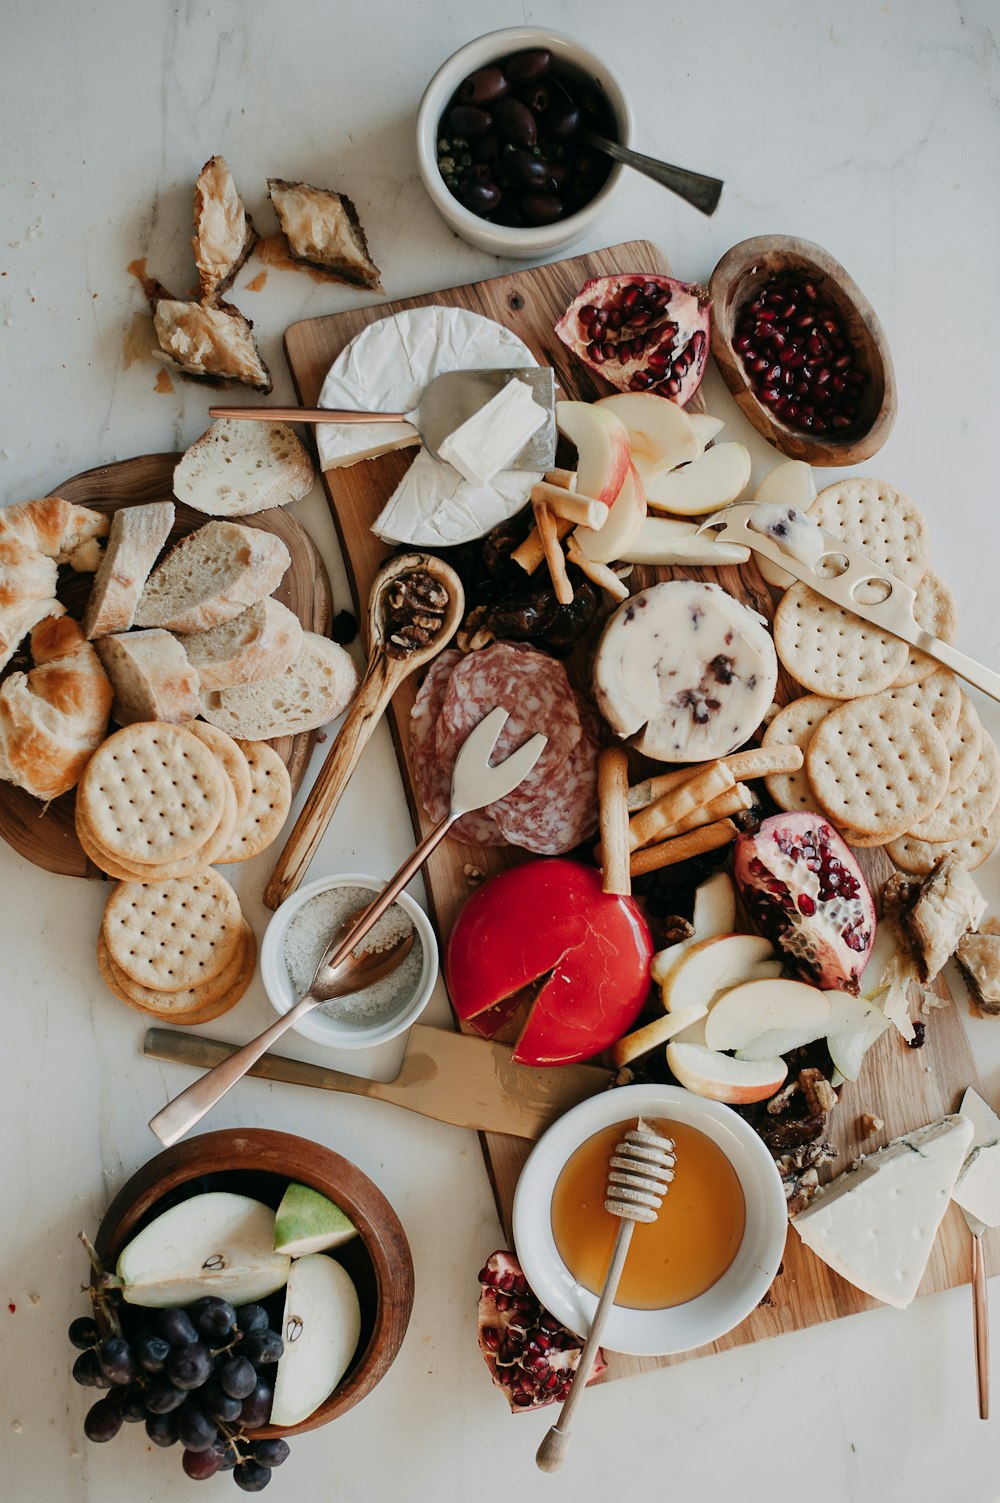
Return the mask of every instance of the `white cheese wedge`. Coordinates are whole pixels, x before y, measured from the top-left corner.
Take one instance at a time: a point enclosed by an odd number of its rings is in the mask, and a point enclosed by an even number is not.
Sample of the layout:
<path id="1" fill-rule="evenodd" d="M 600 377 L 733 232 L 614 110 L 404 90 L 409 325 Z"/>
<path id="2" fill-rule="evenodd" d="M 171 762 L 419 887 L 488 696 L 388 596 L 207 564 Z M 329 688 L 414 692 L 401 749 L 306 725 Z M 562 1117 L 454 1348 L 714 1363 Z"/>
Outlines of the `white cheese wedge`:
<path id="1" fill-rule="evenodd" d="M 961 1106 L 961 1114 L 972 1122 L 975 1144 L 965 1162 L 952 1193 L 952 1199 L 974 1218 L 991 1227 L 1000 1225 L 1000 1118 L 976 1092 L 970 1089 L 964 1095 Z"/>
<path id="2" fill-rule="evenodd" d="M 535 401 L 530 386 L 518 379 L 513 379 L 437 446 L 439 458 L 451 464 L 469 483 L 484 486 L 500 471 L 506 469 L 522 450 L 530 438 L 546 421 L 546 410 Z"/>
<path id="3" fill-rule="evenodd" d="M 485 486 L 476 485 L 466 480 L 450 465 L 434 459 L 426 450 L 420 450 L 373 525 L 372 530 L 379 538 L 424 547 L 447 546 L 476 539 L 521 510 L 527 499 L 526 491 L 542 477 L 534 472 L 501 471 Z"/>
<path id="4" fill-rule="evenodd" d="M 873 1297 L 898 1308 L 905 1308 L 914 1298 L 973 1135 L 972 1123 L 957 1114 L 947 1116 L 894 1140 L 819 1190 L 811 1203 L 790 1222 L 805 1244 L 837 1273 Z"/>
<path id="5" fill-rule="evenodd" d="M 673 581 L 652 586 L 625 601 L 608 621 L 594 657 L 594 687 L 598 708 L 621 738 L 628 738 L 644 754 L 664 762 L 700 762 L 724 756 L 745 742 L 759 726 L 773 699 L 778 670 L 775 649 L 763 619 L 717 585 L 690 581 Z"/>

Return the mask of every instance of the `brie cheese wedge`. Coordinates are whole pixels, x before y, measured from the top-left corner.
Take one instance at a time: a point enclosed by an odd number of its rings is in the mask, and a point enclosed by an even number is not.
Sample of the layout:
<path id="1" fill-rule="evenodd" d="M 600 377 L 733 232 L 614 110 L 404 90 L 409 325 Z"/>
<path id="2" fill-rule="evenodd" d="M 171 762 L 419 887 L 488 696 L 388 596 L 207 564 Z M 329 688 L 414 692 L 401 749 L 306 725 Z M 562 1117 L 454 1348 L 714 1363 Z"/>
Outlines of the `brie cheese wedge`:
<path id="1" fill-rule="evenodd" d="M 904 1309 L 915 1296 L 941 1222 L 973 1136 L 972 1122 L 955 1113 L 896 1139 L 820 1189 L 810 1204 L 790 1222 L 806 1245 L 841 1276 L 876 1299 Z"/>

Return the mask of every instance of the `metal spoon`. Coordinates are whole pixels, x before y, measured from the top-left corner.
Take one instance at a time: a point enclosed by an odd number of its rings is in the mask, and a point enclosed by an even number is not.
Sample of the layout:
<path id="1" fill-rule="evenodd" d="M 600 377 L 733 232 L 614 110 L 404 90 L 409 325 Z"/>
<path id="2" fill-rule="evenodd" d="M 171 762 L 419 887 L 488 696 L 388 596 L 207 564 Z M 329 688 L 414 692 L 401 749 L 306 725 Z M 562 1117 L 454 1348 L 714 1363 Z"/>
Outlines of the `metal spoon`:
<path id="1" fill-rule="evenodd" d="M 713 215 L 718 205 L 724 185 L 722 180 L 663 162 L 623 146 L 584 127 L 579 131 L 578 138 L 615 160 L 629 166 L 657 182 L 708 216 Z"/>

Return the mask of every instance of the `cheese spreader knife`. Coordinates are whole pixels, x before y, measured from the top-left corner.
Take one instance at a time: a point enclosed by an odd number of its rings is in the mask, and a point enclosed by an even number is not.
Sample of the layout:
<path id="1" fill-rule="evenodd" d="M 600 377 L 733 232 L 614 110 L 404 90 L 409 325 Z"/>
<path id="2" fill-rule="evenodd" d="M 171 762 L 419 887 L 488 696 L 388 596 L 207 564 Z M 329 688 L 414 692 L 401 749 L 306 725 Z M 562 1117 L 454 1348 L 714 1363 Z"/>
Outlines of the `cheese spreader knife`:
<path id="1" fill-rule="evenodd" d="M 973 1123 L 974 1134 L 966 1160 L 950 1196 L 961 1208 L 972 1237 L 972 1284 L 974 1307 L 974 1323 L 980 1419 L 989 1417 L 989 1355 L 987 1290 L 982 1238 L 986 1226 L 1000 1226 L 1000 1119 L 976 1091 L 969 1087 L 963 1097 L 959 1112 Z"/>
<path id="2" fill-rule="evenodd" d="M 745 501 L 725 508 L 704 519 L 697 532 L 712 531 L 717 541 L 737 543 L 761 554 L 813 589 L 818 594 L 929 655 L 992 698 L 1000 702 L 1000 675 L 923 629 L 914 616 L 915 590 L 859 551 L 848 546 L 834 535 L 819 529 L 827 545 L 815 563 L 803 562 L 771 537 L 749 525 L 758 503 Z M 856 597 L 861 586 L 874 583 L 885 591 L 885 598 L 877 602 L 859 601 Z M 820 573 L 826 559 L 829 568 L 837 559 L 847 566 L 838 573 Z"/>
<path id="3" fill-rule="evenodd" d="M 606 1090 L 612 1077 L 610 1071 L 584 1063 L 545 1069 L 513 1064 L 511 1048 L 495 1042 L 418 1024 L 411 1028 L 401 1069 L 393 1082 L 370 1081 L 327 1067 L 271 1053 L 264 1054 L 246 1073 L 274 1081 L 316 1087 L 384 1101 L 452 1125 L 534 1139 L 579 1101 Z M 151 1027 L 144 1036 L 144 1055 L 205 1070 L 231 1056 L 239 1046 L 178 1030 Z"/>

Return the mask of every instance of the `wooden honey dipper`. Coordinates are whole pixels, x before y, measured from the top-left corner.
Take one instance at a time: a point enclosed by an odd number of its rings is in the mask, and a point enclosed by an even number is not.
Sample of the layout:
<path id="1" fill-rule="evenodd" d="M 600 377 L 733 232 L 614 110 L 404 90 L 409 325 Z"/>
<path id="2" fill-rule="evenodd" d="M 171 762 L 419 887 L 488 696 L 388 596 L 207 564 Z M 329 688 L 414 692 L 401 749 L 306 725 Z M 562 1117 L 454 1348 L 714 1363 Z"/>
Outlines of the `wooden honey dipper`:
<path id="1" fill-rule="evenodd" d="M 640 1116 L 635 1129 L 627 1132 L 610 1159 L 605 1210 L 621 1219 L 609 1266 L 591 1326 L 567 1397 L 562 1407 L 558 1421 L 547 1432 L 536 1453 L 536 1463 L 541 1470 L 552 1473 L 562 1464 L 568 1445 L 571 1419 L 586 1387 L 607 1319 L 614 1303 L 636 1222 L 654 1223 L 673 1176 L 675 1161 L 673 1140 L 657 1135 Z"/>

